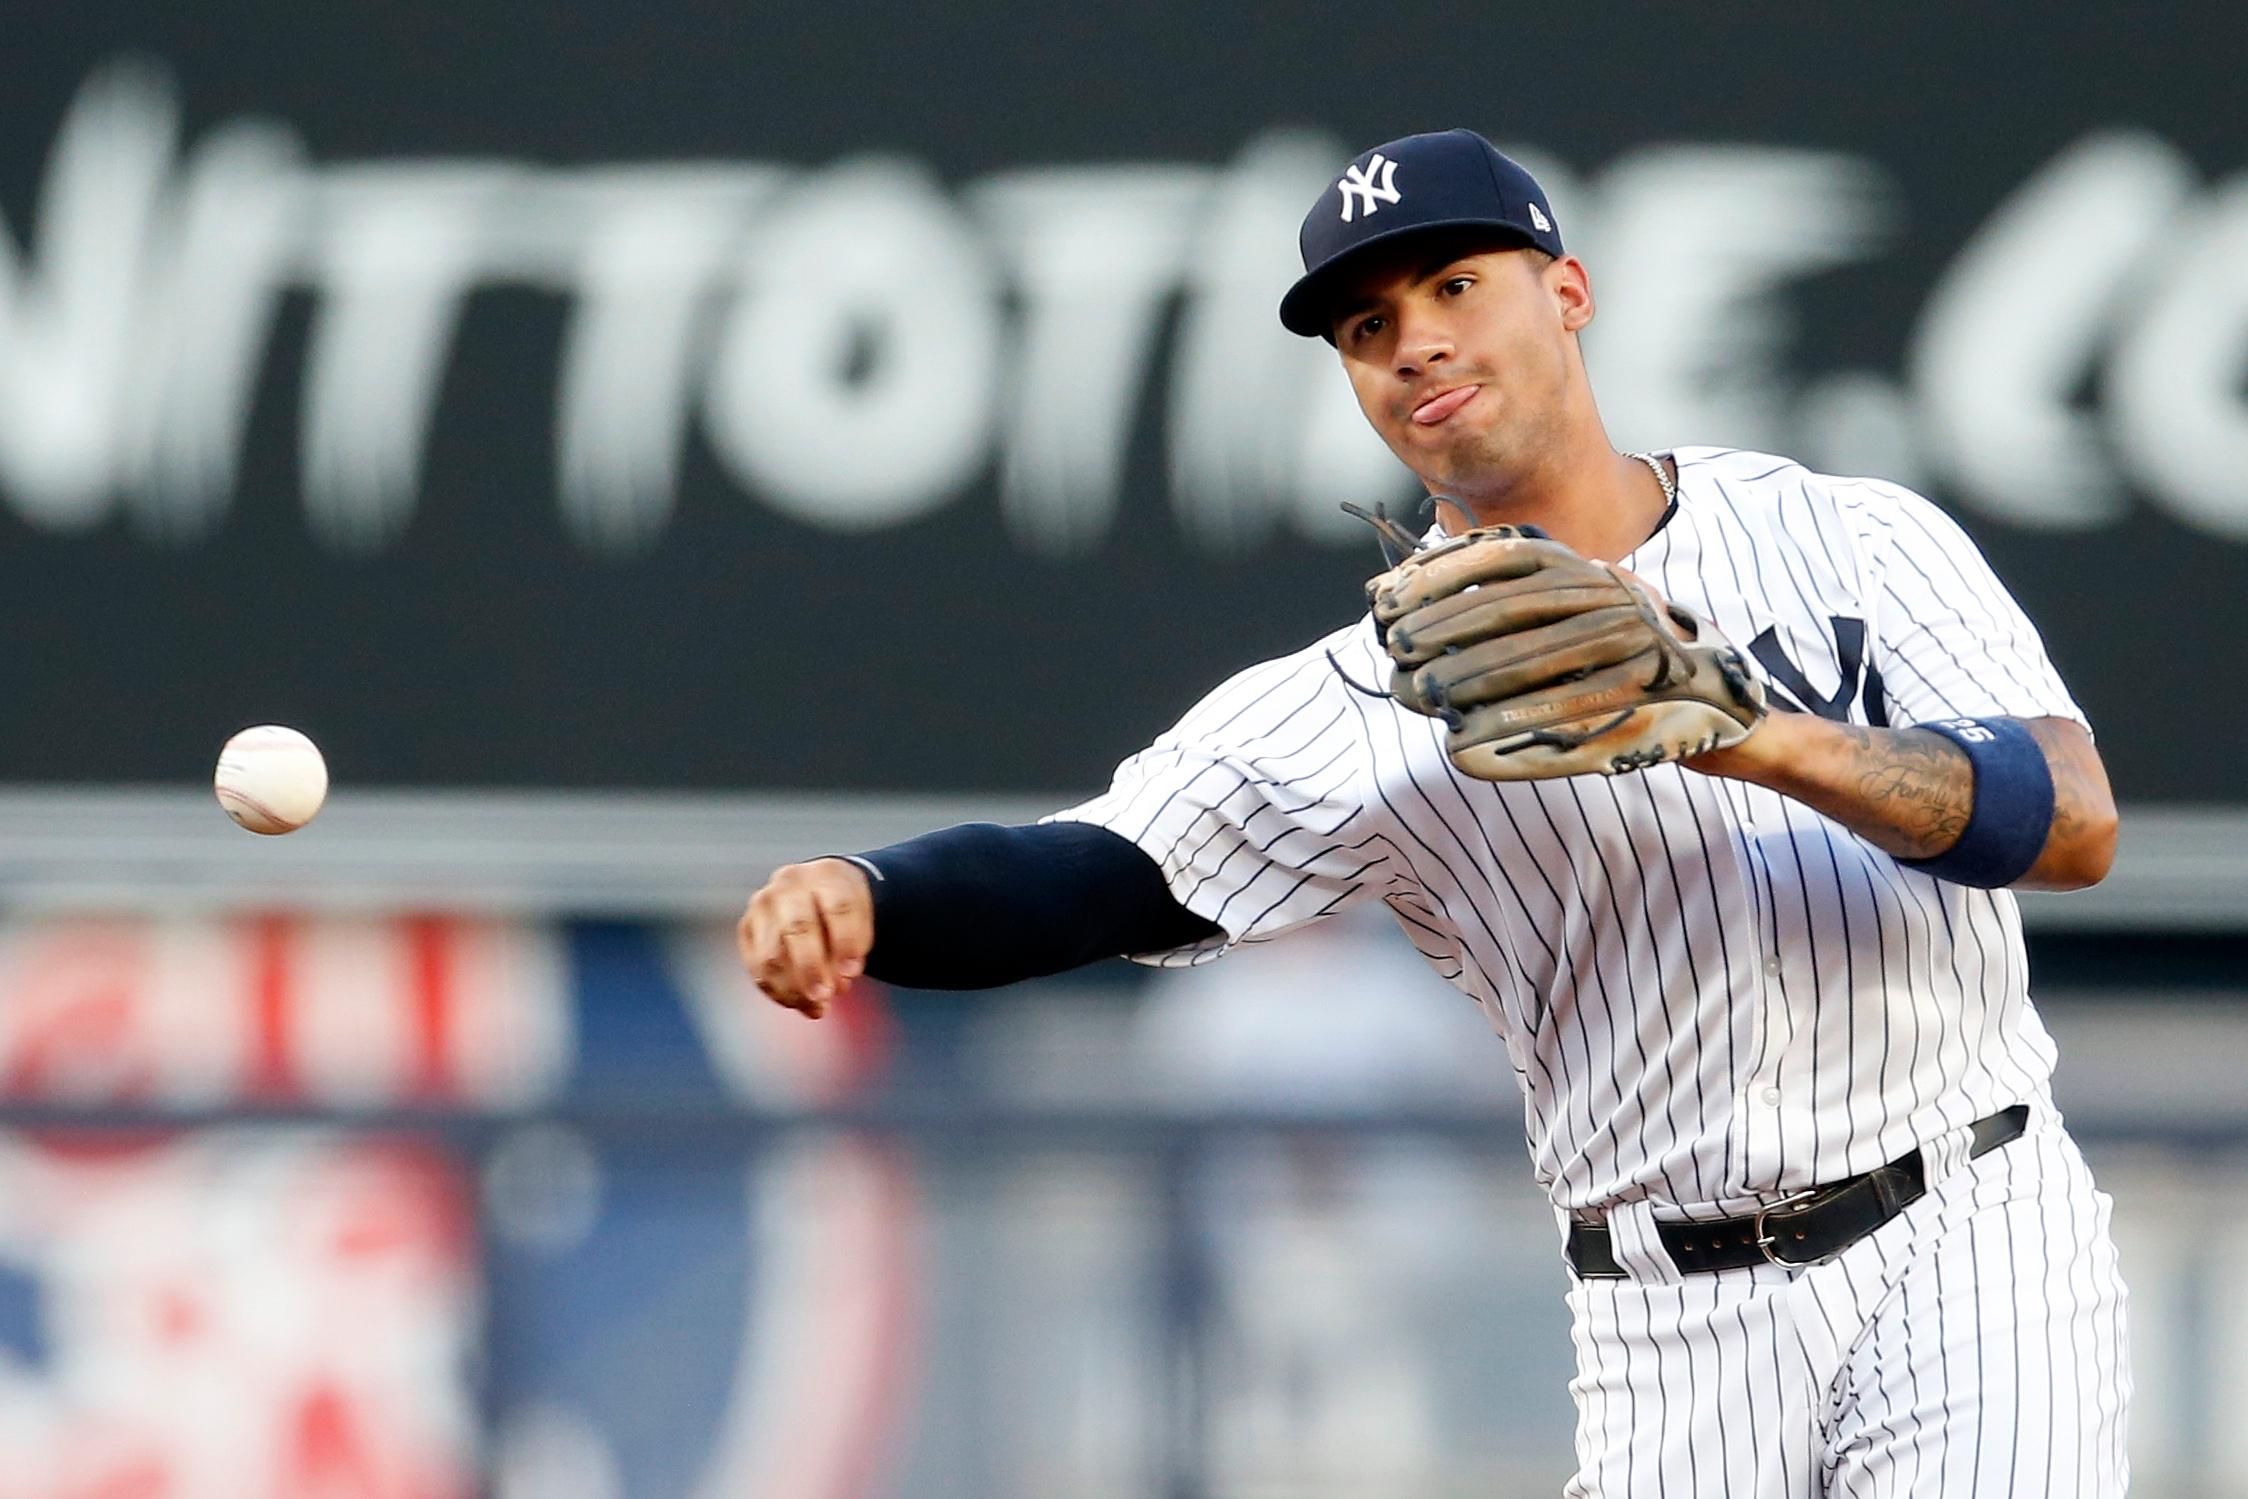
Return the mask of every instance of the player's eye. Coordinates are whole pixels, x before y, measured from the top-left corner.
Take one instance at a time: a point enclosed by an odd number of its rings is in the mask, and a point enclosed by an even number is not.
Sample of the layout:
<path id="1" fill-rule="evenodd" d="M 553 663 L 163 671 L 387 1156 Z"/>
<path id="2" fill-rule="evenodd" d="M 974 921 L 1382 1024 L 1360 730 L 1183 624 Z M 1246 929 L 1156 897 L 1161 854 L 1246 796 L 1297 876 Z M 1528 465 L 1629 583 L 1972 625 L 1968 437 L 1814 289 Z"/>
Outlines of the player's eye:
<path id="1" fill-rule="evenodd" d="M 1459 295 L 1474 284 L 1472 277 L 1465 275 L 1450 277 L 1442 285 L 1441 289 L 1445 295 Z"/>
<path id="2" fill-rule="evenodd" d="M 1359 342 L 1379 331 L 1387 324 L 1385 319 L 1378 314 L 1365 316 L 1347 330 L 1347 338 L 1353 342 Z"/>

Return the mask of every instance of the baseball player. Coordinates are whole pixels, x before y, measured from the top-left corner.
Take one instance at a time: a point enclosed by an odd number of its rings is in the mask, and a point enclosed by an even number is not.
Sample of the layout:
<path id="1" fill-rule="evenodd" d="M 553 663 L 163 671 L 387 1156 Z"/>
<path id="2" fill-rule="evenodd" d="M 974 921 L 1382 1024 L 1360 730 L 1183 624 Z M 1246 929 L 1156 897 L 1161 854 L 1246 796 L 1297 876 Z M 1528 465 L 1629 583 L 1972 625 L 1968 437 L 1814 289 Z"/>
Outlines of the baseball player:
<path id="1" fill-rule="evenodd" d="M 1196 963 L 1378 899 L 1429 963 L 1488 1013 L 1522 1090 L 1534 1171 L 1556 1206 L 1575 1334 L 1578 1471 L 1567 1492 L 1585 1496 L 2113 1496 L 2125 1492 L 2125 1299 L 2102 1196 L 2050 1101 L 2054 1049 L 2030 1002 L 2015 888 L 2075 889 L 2104 877 L 2117 823 L 2099 754 L 2033 628 L 1962 531 L 1929 501 L 1890 483 L 1817 474 L 1783 457 L 1710 447 L 1618 454 L 1606 437 L 1578 345 L 1596 300 L 1536 181 L 1476 134 L 1455 130 L 1392 141 L 1351 161 L 1303 221 L 1304 272 L 1279 309 L 1289 331 L 1332 341 L 1366 418 L 1441 503 L 1425 537 L 1381 521 L 1396 564 L 1371 584 L 1369 615 L 1225 683 L 1117 772 L 1108 792 L 1032 827 L 960 826 L 872 852 L 784 867 L 751 900 L 739 931 L 745 965 L 770 998 L 814 1016 L 859 972 L 915 987 L 991 986 L 1122 953 L 1153 964 Z"/>

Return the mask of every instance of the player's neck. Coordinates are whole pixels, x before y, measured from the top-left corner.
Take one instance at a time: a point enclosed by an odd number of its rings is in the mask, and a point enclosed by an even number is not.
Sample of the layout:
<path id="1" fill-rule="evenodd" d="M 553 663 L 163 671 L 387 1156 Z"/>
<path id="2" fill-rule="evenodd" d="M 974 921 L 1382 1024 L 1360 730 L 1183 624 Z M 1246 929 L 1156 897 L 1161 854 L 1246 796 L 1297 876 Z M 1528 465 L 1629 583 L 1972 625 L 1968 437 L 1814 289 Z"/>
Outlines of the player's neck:
<path id="1" fill-rule="evenodd" d="M 1600 433 L 1595 441 L 1579 445 L 1533 472 L 1516 476 L 1503 490 L 1461 497 L 1479 525 L 1536 525 L 1583 556 L 1600 561 L 1617 561 L 1640 547 L 1661 523 L 1668 501 L 1649 466 L 1637 459 L 1617 453 Z"/>

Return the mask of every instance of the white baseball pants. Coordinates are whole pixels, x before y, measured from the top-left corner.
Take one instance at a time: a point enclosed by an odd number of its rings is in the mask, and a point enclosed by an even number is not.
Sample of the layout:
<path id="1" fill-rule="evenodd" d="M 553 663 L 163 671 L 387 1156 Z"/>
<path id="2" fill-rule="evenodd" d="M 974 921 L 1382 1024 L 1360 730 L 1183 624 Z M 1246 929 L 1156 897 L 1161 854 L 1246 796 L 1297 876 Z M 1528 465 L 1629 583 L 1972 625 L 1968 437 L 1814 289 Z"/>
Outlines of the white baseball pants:
<path id="1" fill-rule="evenodd" d="M 2109 1234 L 2110 1205 L 2050 1107 L 2036 1103 L 2026 1135 L 1971 1162 L 1963 1129 L 1925 1149 L 1930 1191 L 1881 1229 L 1823 1266 L 1680 1274 L 1639 1211 L 1611 1214 L 1617 1257 L 1631 1278 L 1572 1282 L 1579 1470 L 1566 1492 L 1571 1499 L 2116 1499 L 2126 1494 L 2125 1416 L 2129 1393 L 2125 1291 Z"/>

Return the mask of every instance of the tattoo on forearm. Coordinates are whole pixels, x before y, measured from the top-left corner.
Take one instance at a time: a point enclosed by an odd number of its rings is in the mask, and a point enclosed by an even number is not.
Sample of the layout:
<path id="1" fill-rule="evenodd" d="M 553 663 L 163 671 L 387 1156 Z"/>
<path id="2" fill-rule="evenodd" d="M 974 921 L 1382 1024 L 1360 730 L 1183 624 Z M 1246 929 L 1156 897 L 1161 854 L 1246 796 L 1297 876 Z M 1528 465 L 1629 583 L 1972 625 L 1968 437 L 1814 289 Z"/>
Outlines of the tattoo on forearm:
<path id="1" fill-rule="evenodd" d="M 2105 790 L 2094 791 L 2086 761 L 2086 748 L 2074 726 L 2050 719 L 2025 720 L 2025 726 L 2044 754 L 2052 772 L 2055 804 L 2051 841 L 2058 846 L 2072 843 L 2093 825 L 2093 808 L 2107 801 Z"/>
<path id="2" fill-rule="evenodd" d="M 1859 814 L 1842 820 L 1887 852 L 1904 858 L 1929 858 L 1947 851 L 1965 831 L 1973 806 L 1973 769 L 1966 752 L 1944 736 L 1923 730 L 1871 730 L 1845 724 L 1852 758 L 1846 780 L 1857 791 Z"/>

